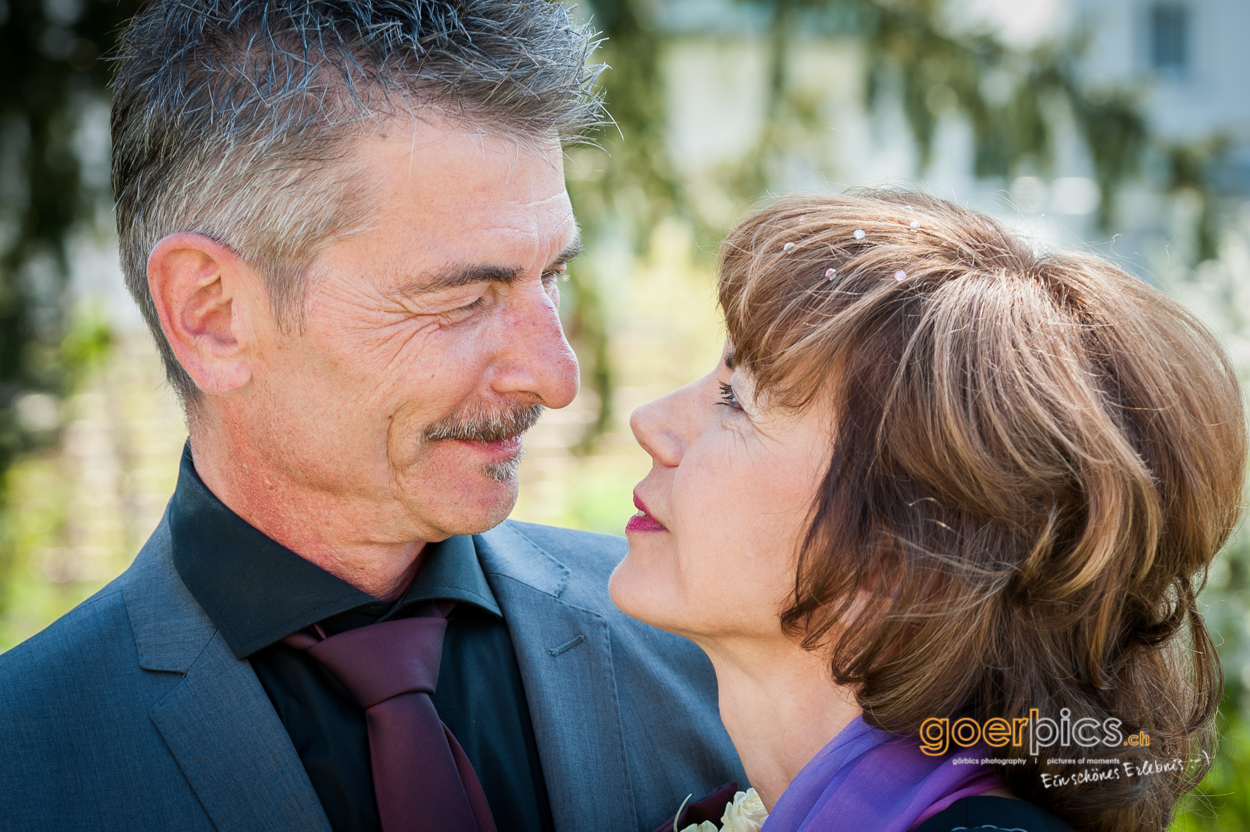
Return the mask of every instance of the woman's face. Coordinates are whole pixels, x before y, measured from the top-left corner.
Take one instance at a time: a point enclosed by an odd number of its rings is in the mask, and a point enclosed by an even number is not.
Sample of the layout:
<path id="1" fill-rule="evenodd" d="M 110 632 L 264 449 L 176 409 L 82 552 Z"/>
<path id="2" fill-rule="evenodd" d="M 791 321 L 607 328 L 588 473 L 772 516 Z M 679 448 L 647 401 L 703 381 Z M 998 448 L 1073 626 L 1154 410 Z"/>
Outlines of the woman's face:
<path id="1" fill-rule="evenodd" d="M 798 545 L 805 531 L 816 491 L 830 460 L 832 419 L 819 405 L 797 414 L 757 400 L 749 371 L 734 367 L 730 351 L 711 374 L 636 410 L 631 417 L 632 431 L 653 460 L 651 472 L 634 490 L 635 504 L 640 511 L 627 525 L 629 553 L 613 574 L 609 588 L 614 601 L 624 612 L 661 628 L 685 635 L 702 644 L 730 639 L 780 637 L 779 615 L 793 591 Z"/>

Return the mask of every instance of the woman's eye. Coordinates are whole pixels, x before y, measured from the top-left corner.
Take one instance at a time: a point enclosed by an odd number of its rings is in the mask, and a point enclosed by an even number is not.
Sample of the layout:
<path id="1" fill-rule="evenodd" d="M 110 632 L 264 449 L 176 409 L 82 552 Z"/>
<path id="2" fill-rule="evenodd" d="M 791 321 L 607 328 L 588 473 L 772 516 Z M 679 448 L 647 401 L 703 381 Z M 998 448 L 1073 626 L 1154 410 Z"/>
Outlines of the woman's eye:
<path id="1" fill-rule="evenodd" d="M 731 385 L 726 383 L 720 383 L 721 399 L 716 404 L 740 410 L 741 406 Z"/>

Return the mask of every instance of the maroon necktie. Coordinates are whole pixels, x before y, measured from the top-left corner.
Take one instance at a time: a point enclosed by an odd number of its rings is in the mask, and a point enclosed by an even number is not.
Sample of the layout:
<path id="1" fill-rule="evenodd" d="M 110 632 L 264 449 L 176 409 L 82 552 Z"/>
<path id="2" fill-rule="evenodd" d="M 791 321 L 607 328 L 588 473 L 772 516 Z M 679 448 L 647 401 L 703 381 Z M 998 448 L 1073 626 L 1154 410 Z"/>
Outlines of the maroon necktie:
<path id="1" fill-rule="evenodd" d="M 304 630 L 283 640 L 317 659 L 342 682 L 365 711 L 375 794 L 383 832 L 495 832 L 495 826 L 481 786 L 460 745 L 439 718 L 431 699 L 436 686 L 446 623 L 444 610 L 433 608 L 430 615 L 387 621 L 352 629 L 321 640 Z"/>

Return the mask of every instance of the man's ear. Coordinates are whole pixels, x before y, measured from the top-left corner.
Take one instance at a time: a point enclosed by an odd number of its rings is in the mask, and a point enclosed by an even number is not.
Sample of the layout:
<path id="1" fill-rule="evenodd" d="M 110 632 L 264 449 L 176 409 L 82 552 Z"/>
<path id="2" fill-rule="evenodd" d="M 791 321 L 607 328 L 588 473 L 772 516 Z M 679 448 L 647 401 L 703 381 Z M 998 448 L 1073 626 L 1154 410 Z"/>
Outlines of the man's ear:
<path id="1" fill-rule="evenodd" d="M 224 393 L 244 387 L 251 380 L 255 317 L 259 287 L 254 271 L 228 248 L 200 234 L 182 232 L 165 237 L 155 246 L 148 259 L 148 284 L 165 335 L 179 362 L 200 389 L 208 393 Z"/>

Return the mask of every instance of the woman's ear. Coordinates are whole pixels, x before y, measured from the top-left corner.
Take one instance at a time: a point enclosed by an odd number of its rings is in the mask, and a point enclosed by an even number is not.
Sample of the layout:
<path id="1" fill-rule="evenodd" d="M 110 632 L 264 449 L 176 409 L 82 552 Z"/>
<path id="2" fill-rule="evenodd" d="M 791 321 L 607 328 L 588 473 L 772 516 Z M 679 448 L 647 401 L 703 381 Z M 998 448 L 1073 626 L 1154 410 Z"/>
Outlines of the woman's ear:
<path id="1" fill-rule="evenodd" d="M 165 336 L 180 364 L 200 389 L 209 394 L 225 393 L 245 387 L 252 378 L 253 324 L 257 299 L 266 297 L 255 272 L 228 248 L 200 234 L 182 232 L 165 237 L 155 246 L 148 259 L 148 284 Z"/>

